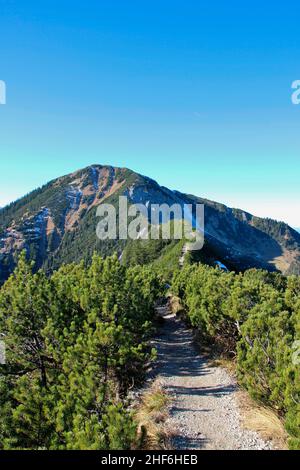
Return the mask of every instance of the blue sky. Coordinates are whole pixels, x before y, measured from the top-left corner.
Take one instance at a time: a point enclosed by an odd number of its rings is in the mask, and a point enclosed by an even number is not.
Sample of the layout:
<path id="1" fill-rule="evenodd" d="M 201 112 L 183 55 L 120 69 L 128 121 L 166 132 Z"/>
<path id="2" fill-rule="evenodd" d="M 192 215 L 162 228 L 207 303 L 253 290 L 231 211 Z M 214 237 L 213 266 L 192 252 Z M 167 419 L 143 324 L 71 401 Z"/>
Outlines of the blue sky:
<path id="1" fill-rule="evenodd" d="M 291 104 L 291 82 L 300 78 L 299 61 L 299 5 L 283 2 L 265 5 L 260 1 L 189 1 L 166 0 L 32 1 L 0 0 L 0 42 L 1 46 L 0 77 L 7 84 L 7 104 L 0 107 L 0 207 L 53 178 L 93 163 L 125 166 L 152 177 L 168 187 L 210 198 L 261 216 L 269 216 L 300 227 L 300 132 L 300 107 Z"/>

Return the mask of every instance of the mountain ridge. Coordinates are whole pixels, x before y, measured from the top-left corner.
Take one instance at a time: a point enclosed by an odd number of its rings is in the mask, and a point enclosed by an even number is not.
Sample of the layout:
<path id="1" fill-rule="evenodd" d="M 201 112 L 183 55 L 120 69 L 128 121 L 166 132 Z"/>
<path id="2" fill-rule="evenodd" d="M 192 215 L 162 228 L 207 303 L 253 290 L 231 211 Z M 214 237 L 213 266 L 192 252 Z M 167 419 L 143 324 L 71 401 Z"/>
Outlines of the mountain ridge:
<path id="1" fill-rule="evenodd" d="M 126 195 L 131 203 L 169 203 L 190 204 L 203 203 L 205 207 L 205 232 L 206 244 L 212 257 L 217 257 L 233 266 L 236 271 L 254 267 L 280 271 L 287 274 L 300 272 L 300 234 L 283 222 L 260 218 L 240 209 L 230 208 L 220 203 L 160 186 L 155 180 L 126 168 L 120 168 L 108 165 L 93 164 L 87 167 L 54 179 L 0 210 L 0 278 L 2 282 L 9 276 L 15 264 L 18 253 L 24 248 L 37 267 L 50 271 L 64 263 L 82 259 L 89 260 L 94 250 L 98 251 L 105 256 L 115 251 L 122 253 L 127 243 L 121 240 L 99 241 L 96 237 L 96 208 L 104 201 L 117 205 L 118 196 Z"/>

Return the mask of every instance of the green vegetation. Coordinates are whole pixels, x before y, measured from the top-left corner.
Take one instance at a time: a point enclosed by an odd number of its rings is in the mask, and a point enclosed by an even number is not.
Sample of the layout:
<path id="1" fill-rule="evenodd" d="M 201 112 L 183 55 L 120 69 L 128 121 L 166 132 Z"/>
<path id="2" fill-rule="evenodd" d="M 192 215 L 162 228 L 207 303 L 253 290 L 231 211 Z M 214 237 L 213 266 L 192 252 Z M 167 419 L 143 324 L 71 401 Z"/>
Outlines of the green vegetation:
<path id="1" fill-rule="evenodd" d="M 48 278 L 41 270 L 34 274 L 23 253 L 14 273 L 2 287 L 0 293 L 0 332 L 4 336 L 7 353 L 7 365 L 0 365 L 0 449 L 130 449 L 136 440 L 136 426 L 132 413 L 128 411 L 127 400 L 128 390 L 142 379 L 146 363 L 152 354 L 147 341 L 152 330 L 152 322 L 155 302 L 161 294 L 161 282 L 158 276 L 146 267 L 127 268 L 121 265 L 116 256 L 103 259 L 95 255 L 90 266 L 85 268 L 85 263 L 65 265 Z"/>
<path id="2" fill-rule="evenodd" d="M 116 255 L 103 259 L 95 253 L 90 264 L 88 256 L 78 264 L 65 264 L 49 276 L 42 270 L 36 271 L 26 260 L 25 252 L 20 257 L 17 268 L 0 290 L 0 334 L 4 336 L 7 352 L 7 364 L 0 366 L 0 449 L 127 449 L 155 442 L 158 449 L 164 440 L 160 435 L 160 428 L 153 424 L 164 408 L 166 398 L 161 391 L 152 391 L 144 403 L 144 412 L 129 412 L 128 392 L 133 386 L 142 382 L 146 364 L 155 353 L 149 347 L 149 339 L 152 334 L 155 302 L 163 294 L 165 283 L 172 281 L 172 291 L 180 300 L 189 321 L 207 341 L 213 342 L 219 352 L 236 360 L 238 379 L 254 398 L 273 408 L 283 418 L 290 437 L 290 448 L 300 449 L 300 380 L 299 369 L 300 297 L 300 278 L 254 269 L 238 274 L 213 268 L 203 263 L 213 262 L 206 246 L 197 258 L 193 253 L 187 254 L 183 268 L 179 270 L 179 261 L 185 241 L 170 241 L 161 239 L 130 242 L 125 246 L 121 263 Z M 76 246 L 71 237 L 66 247 Z M 151 416 L 150 423 L 145 418 L 146 413 Z"/>
<path id="3" fill-rule="evenodd" d="M 122 258 L 122 263 L 129 266 L 140 265 L 150 265 L 157 272 L 162 274 L 167 281 L 171 280 L 174 272 L 179 266 L 179 259 L 184 242 L 175 240 L 170 241 L 162 240 L 138 240 L 136 241 L 129 241 L 124 250 Z"/>
<path id="4" fill-rule="evenodd" d="M 176 228 L 180 233 L 184 233 L 182 223 L 172 220 L 168 224 L 160 225 L 159 239 L 137 240 L 128 240 L 122 254 L 122 263 L 128 266 L 141 265 L 150 265 L 154 270 L 162 275 L 166 281 L 171 282 L 174 272 L 179 268 L 179 260 L 184 244 L 188 241 L 185 239 L 176 239 L 175 234 Z M 170 238 L 164 238 L 163 233 L 163 229 L 170 233 Z M 151 227 L 149 225 L 149 232 Z"/>
<path id="5" fill-rule="evenodd" d="M 279 274 L 253 269 L 241 274 L 228 273 L 202 265 L 186 265 L 182 270 L 174 275 L 172 290 L 181 300 L 191 324 L 210 340 L 214 342 L 220 350 L 230 356 L 236 356 L 238 377 L 239 381 L 250 393 L 255 398 L 276 409 L 279 414 L 285 418 L 286 427 L 290 435 L 290 448 L 300 449 L 300 371 L 299 358 L 295 349 L 295 341 L 299 340 L 300 328 L 300 278 L 296 276 L 285 277 Z"/>

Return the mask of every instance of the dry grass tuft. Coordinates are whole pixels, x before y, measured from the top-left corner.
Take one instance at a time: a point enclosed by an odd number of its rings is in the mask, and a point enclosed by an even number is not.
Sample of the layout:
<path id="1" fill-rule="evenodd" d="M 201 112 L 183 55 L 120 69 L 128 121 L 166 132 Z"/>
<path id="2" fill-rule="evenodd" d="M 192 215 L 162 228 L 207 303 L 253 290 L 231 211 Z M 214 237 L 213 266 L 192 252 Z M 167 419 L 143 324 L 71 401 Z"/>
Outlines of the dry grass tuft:
<path id="1" fill-rule="evenodd" d="M 242 424 L 244 428 L 255 431 L 261 435 L 263 439 L 271 441 L 275 449 L 283 450 L 288 448 L 287 443 L 288 436 L 280 419 L 274 411 L 254 401 L 245 391 L 242 390 L 237 393 L 242 417 Z"/>
<path id="2" fill-rule="evenodd" d="M 159 383 L 154 383 L 142 396 L 139 404 L 137 407 L 135 417 L 138 424 L 138 435 L 136 448 L 144 450 L 162 450 L 170 448 L 170 434 L 164 425 L 166 420 L 168 417 L 168 407 L 170 400 L 166 392 Z"/>
<path id="3" fill-rule="evenodd" d="M 184 310 L 181 304 L 179 297 L 173 296 L 173 295 L 169 297 L 169 305 L 172 313 L 176 315 L 182 315 L 184 312 Z"/>
<path id="4" fill-rule="evenodd" d="M 236 361 L 233 359 L 229 359 L 225 357 L 220 357 L 222 358 L 213 359 L 209 362 L 210 366 L 215 367 L 221 367 L 226 369 L 230 375 L 234 376 L 235 378 L 236 374 Z"/>
<path id="5" fill-rule="evenodd" d="M 158 386 L 157 386 L 152 390 L 151 390 L 144 395 L 143 400 L 143 404 L 148 413 L 153 414 L 160 412 L 166 407 L 169 401 L 169 399 L 164 390 Z"/>

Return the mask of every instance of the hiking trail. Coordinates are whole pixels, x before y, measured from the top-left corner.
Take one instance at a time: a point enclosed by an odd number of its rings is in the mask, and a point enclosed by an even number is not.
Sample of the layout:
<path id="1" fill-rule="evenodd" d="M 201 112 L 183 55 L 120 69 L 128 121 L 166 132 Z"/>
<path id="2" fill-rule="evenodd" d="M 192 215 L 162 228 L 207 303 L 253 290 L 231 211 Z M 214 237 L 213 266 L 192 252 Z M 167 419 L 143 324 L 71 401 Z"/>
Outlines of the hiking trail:
<path id="1" fill-rule="evenodd" d="M 174 436 L 172 440 L 172 448 L 180 450 L 196 449 L 233 450 L 268 450 L 273 448 L 271 442 L 264 441 L 256 432 L 241 428 L 241 415 L 236 394 L 238 390 L 236 382 L 224 368 L 212 366 L 208 357 L 197 352 L 194 344 L 192 331 L 186 327 L 182 321 L 169 311 L 169 307 L 158 307 L 157 312 L 164 318 L 164 322 L 157 335 L 152 342 L 158 353 L 158 357 L 151 374 L 167 391 L 171 398 L 170 415 L 166 424 Z"/>

